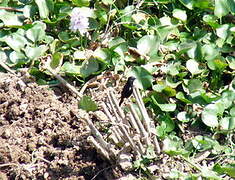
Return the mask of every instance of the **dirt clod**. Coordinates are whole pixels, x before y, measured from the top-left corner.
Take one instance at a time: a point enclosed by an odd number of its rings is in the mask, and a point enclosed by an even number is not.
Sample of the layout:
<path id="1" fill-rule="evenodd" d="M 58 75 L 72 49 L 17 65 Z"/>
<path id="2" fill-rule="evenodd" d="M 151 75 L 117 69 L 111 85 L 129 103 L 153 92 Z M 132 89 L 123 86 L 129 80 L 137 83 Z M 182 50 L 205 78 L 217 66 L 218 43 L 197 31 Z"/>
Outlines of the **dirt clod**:
<path id="1" fill-rule="evenodd" d="M 112 168 L 108 168 L 110 165 L 101 160 L 94 149 L 86 141 L 88 131 L 84 120 L 79 115 L 79 110 L 77 104 L 77 99 L 69 93 L 69 91 L 57 93 L 57 96 L 53 90 L 46 86 L 39 86 L 24 74 L 19 77 L 8 74 L 0 74 L 0 164 L 0 179 L 78 179 L 92 179 L 95 175 L 97 179 L 105 179 L 110 178 Z"/>

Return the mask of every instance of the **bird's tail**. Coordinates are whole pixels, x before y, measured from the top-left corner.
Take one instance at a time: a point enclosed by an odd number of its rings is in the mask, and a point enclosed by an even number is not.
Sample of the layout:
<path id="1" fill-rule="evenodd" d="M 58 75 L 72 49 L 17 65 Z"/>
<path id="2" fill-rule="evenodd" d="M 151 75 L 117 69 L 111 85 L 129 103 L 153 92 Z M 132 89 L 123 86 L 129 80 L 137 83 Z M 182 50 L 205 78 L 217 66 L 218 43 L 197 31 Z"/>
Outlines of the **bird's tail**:
<path id="1" fill-rule="evenodd" d="M 121 98 L 120 103 L 119 101 L 119 106 L 121 106 L 122 102 L 123 104 L 124 98 Z"/>

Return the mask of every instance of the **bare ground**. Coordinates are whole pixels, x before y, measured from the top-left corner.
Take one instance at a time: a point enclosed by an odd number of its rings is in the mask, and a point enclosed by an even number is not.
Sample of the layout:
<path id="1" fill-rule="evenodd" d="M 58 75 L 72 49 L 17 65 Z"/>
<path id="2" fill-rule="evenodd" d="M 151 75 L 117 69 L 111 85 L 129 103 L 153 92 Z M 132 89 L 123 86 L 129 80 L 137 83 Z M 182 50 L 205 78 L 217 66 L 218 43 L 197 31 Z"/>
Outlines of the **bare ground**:
<path id="1" fill-rule="evenodd" d="M 86 141 L 88 134 L 88 130 L 85 122 L 79 119 L 79 112 L 77 99 L 66 90 L 59 88 L 53 90 L 46 86 L 39 86 L 25 73 L 21 78 L 8 74 L 0 74 L 0 179 L 81 179 L 114 179 L 120 176 L 120 172 L 116 167 L 112 166 L 106 161 L 102 160 L 97 154 L 95 150 Z"/>
<path id="2" fill-rule="evenodd" d="M 41 179 L 94 180 L 111 180 L 123 177 L 128 173 L 123 172 L 116 164 L 110 164 L 107 160 L 103 160 L 93 147 L 88 144 L 87 139 L 89 132 L 86 122 L 80 118 L 82 112 L 78 107 L 78 100 L 66 88 L 60 87 L 49 88 L 48 86 L 39 86 L 34 81 L 27 73 L 21 72 L 18 77 L 13 75 L 0 73 L 0 180 L 15 179 Z M 192 169 L 180 159 L 163 154 L 160 154 L 158 159 L 154 163 L 155 167 L 154 174 L 161 179 L 168 179 L 168 176 L 172 169 L 177 169 L 183 172 L 192 172 Z M 104 94 L 102 81 L 111 86 L 118 92 L 120 91 L 116 77 L 110 77 L 109 75 L 103 78 L 98 86 L 95 81 L 96 88 L 91 88 L 90 92 L 97 103 L 104 101 Z M 94 117 L 93 121 L 99 124 L 105 124 L 104 120 L 95 117 L 95 112 L 92 116 Z M 140 172 L 131 172 L 131 174 L 137 177 L 144 177 Z"/>

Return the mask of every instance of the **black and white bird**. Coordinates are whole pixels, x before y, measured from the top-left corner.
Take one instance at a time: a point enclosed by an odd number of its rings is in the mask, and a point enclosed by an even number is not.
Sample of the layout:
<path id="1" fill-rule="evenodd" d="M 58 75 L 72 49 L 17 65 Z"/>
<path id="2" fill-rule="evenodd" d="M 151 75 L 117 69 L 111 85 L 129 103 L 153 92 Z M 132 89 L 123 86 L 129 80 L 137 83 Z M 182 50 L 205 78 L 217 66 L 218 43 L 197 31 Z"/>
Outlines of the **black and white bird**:
<path id="1" fill-rule="evenodd" d="M 124 98 L 126 98 L 130 97 L 133 92 L 133 85 L 134 81 L 136 78 L 132 76 L 130 76 L 127 81 L 127 82 L 124 87 L 121 93 L 121 99 L 119 103 L 119 106 L 121 106 L 122 102 L 123 104 Z"/>

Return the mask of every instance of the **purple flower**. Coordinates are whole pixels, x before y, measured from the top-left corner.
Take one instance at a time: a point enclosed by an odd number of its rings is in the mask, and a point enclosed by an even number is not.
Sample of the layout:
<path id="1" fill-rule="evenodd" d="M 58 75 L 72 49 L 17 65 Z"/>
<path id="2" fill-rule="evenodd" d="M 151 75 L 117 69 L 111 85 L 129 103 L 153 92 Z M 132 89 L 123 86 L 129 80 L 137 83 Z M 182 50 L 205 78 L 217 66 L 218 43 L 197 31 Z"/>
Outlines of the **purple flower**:
<path id="1" fill-rule="evenodd" d="M 70 29 L 74 32 L 79 31 L 81 35 L 85 35 L 83 34 L 88 31 L 89 23 L 87 15 L 83 13 L 83 15 L 79 8 L 75 8 L 72 10 L 70 24 Z"/>

